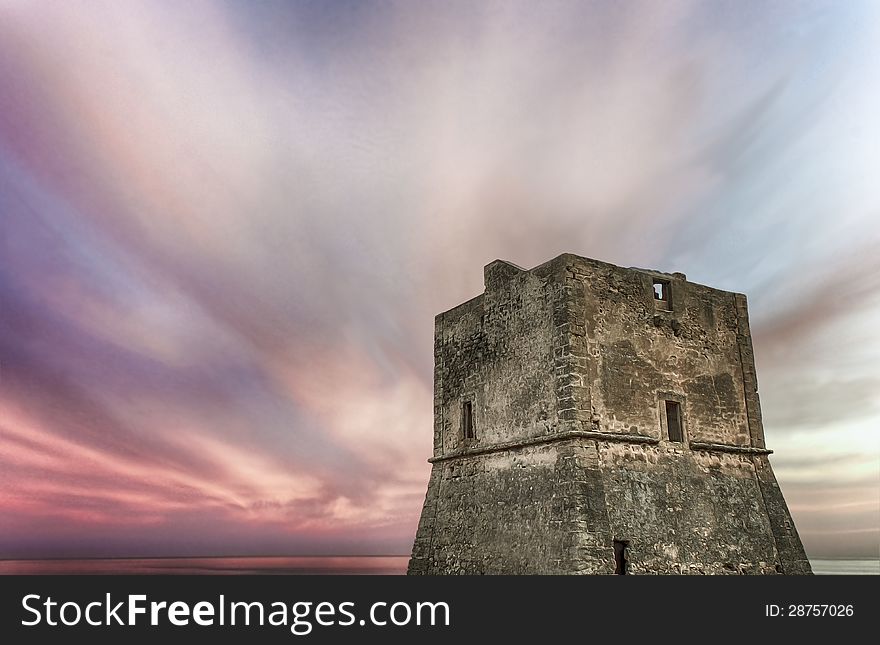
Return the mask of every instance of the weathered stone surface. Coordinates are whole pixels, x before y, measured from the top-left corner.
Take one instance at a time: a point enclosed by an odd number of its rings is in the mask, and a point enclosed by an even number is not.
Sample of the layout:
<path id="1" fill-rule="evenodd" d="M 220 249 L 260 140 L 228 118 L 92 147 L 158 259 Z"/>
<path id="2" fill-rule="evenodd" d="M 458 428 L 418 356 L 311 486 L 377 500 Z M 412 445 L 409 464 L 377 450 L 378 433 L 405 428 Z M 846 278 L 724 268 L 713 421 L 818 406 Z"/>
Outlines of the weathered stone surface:
<path id="1" fill-rule="evenodd" d="M 615 573 L 614 541 L 626 542 L 626 573 L 725 574 L 810 573 L 809 564 L 766 456 L 745 296 L 686 282 L 685 274 L 623 268 L 567 253 L 529 271 L 498 259 L 485 268 L 485 293 L 435 318 L 434 456 L 431 477 L 409 567 L 411 574 Z M 667 401 L 680 405 L 683 441 L 670 441 L 666 419 Z M 462 409 L 468 402 L 473 413 L 474 437 L 465 437 Z M 665 300 L 654 298 L 654 282 L 663 282 Z"/>

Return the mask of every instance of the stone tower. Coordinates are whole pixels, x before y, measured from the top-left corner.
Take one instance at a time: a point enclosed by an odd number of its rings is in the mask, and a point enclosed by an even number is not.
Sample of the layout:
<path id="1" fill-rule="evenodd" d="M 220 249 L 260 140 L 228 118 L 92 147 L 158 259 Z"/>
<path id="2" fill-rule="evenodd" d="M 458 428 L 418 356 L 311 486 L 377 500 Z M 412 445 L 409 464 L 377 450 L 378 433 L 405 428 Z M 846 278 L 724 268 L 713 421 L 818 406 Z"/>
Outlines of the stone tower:
<path id="1" fill-rule="evenodd" d="M 810 574 L 810 565 L 770 465 L 765 446 L 745 296 L 688 282 L 683 274 L 620 267 L 566 253 L 529 271 L 499 259 L 485 267 L 485 293 L 435 317 L 435 342 L 433 468 L 409 566 L 409 574 L 546 574 L 557 573 Z"/>

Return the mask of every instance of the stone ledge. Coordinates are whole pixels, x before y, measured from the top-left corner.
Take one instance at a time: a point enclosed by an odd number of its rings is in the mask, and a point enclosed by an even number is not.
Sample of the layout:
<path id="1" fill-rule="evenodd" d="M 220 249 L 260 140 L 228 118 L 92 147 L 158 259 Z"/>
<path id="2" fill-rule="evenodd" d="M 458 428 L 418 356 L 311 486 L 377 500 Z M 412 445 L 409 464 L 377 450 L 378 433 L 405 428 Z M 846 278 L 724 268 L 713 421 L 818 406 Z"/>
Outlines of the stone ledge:
<path id="1" fill-rule="evenodd" d="M 755 454 L 762 455 L 773 454 L 772 450 L 764 448 L 759 448 L 747 446 L 738 446 L 725 444 L 721 444 L 698 442 L 690 442 L 689 447 L 694 450 L 712 451 L 745 454 Z"/>
<path id="2" fill-rule="evenodd" d="M 428 463 L 436 463 L 455 459 L 511 450 L 537 445 L 553 443 L 577 438 L 630 443 L 651 444 L 656 444 L 660 442 L 657 438 L 640 435 L 574 430 L 545 435 L 525 440 L 501 443 L 486 447 L 461 450 L 443 456 L 429 458 Z"/>
<path id="3" fill-rule="evenodd" d="M 518 449 L 538 445 L 547 444 L 574 439 L 588 439 L 615 442 L 645 444 L 659 444 L 659 439 L 641 435 L 574 430 L 535 437 L 527 440 L 507 442 L 484 447 L 458 451 L 438 457 L 428 458 L 428 463 L 438 463 L 450 460 Z M 688 447 L 693 450 L 762 455 L 773 454 L 772 449 L 699 442 L 689 442 Z"/>

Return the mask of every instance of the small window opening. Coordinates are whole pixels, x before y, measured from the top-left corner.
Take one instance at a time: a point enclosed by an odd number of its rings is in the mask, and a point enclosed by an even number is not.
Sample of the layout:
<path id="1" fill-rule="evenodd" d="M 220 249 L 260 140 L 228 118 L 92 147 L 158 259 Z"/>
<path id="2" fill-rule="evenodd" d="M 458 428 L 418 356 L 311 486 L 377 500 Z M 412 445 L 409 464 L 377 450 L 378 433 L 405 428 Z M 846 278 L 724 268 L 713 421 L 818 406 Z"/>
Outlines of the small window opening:
<path id="1" fill-rule="evenodd" d="M 462 426 L 464 439 L 475 439 L 472 404 L 469 400 L 462 403 Z"/>
<path id="2" fill-rule="evenodd" d="M 665 406 L 668 440 L 674 442 L 683 442 L 683 434 L 681 420 L 681 407 L 679 403 L 674 401 L 666 400 Z"/>
<path id="3" fill-rule="evenodd" d="M 670 308 L 671 298 L 670 299 L 671 292 L 670 281 L 655 279 L 653 282 L 653 289 L 655 304 L 664 308 L 668 309 Z"/>
<path id="4" fill-rule="evenodd" d="M 620 575 L 626 575 L 628 562 L 626 556 L 626 550 L 628 546 L 628 541 L 622 540 L 614 540 L 613 544 L 615 564 L 615 574 Z"/>

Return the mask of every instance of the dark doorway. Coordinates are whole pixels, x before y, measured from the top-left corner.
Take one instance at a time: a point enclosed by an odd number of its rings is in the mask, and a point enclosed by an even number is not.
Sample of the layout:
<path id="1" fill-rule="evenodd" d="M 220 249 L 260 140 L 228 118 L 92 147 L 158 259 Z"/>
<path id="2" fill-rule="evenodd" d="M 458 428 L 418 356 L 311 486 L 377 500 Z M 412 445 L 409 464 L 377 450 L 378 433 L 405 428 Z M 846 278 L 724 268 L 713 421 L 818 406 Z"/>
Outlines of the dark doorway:
<path id="1" fill-rule="evenodd" d="M 628 541 L 620 540 L 614 540 L 613 544 L 615 564 L 615 574 L 620 575 L 627 575 L 627 567 L 628 563 L 626 557 L 626 550 L 628 545 Z"/>

